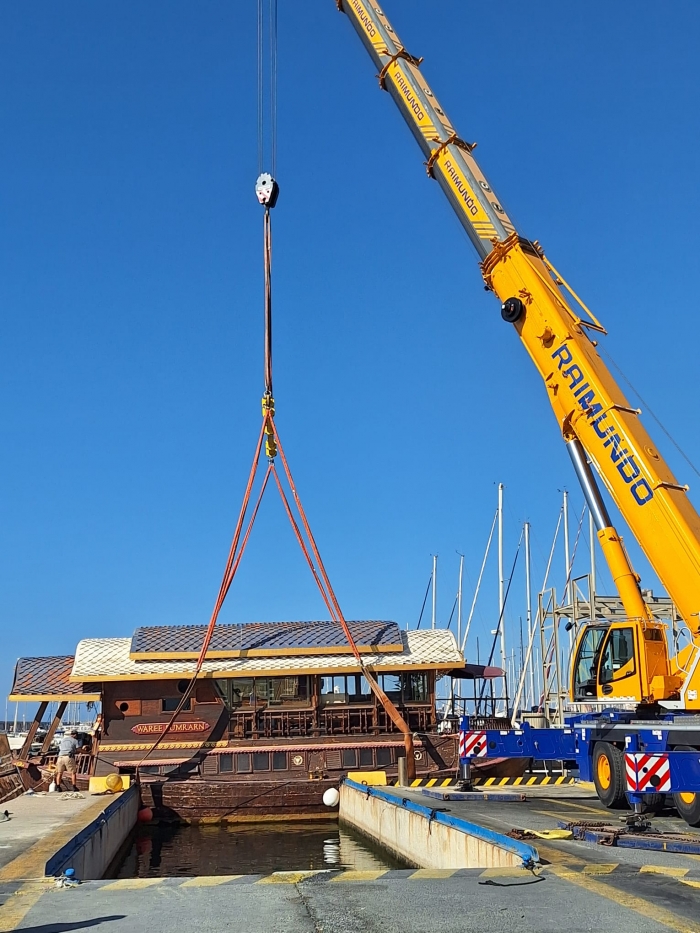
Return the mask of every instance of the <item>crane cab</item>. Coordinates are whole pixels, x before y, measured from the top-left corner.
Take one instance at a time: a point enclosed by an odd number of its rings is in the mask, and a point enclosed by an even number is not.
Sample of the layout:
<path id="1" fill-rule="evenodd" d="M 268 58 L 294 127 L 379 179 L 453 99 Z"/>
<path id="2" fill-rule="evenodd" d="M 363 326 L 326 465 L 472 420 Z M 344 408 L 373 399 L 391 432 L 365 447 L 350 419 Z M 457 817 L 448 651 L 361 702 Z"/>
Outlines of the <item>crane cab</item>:
<path id="1" fill-rule="evenodd" d="M 680 686 L 680 679 L 669 675 L 668 648 L 662 623 L 626 620 L 618 622 L 588 624 L 582 630 L 577 641 L 571 673 L 570 697 L 573 702 L 594 703 L 598 701 L 646 703 L 672 698 Z"/>

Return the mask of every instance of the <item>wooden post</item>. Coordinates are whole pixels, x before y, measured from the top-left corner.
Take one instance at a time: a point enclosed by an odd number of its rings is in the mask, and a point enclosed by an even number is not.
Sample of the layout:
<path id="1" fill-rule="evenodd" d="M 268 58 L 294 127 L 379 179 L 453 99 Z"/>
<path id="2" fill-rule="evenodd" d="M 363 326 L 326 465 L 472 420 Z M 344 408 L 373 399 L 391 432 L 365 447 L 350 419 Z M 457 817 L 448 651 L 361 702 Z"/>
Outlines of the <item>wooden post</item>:
<path id="1" fill-rule="evenodd" d="M 428 671 L 427 676 L 428 698 L 430 706 L 430 725 L 432 726 L 436 724 L 437 715 L 436 712 L 436 679 L 434 671 Z"/>
<path id="2" fill-rule="evenodd" d="M 312 714 L 312 736 L 317 737 L 321 735 L 320 724 L 320 675 L 310 675 L 310 679 L 312 688 L 311 702 Z"/>
<path id="3" fill-rule="evenodd" d="M 43 700 L 40 704 L 36 714 L 28 732 L 27 736 L 18 756 L 19 760 L 24 761 L 28 759 L 29 753 L 42 719 L 48 706 L 48 702 Z"/>
<path id="4" fill-rule="evenodd" d="M 57 729 L 60 724 L 68 703 L 64 701 L 59 704 L 46 736 L 44 740 L 40 751 L 41 755 L 46 755 L 48 752 L 51 745 Z"/>

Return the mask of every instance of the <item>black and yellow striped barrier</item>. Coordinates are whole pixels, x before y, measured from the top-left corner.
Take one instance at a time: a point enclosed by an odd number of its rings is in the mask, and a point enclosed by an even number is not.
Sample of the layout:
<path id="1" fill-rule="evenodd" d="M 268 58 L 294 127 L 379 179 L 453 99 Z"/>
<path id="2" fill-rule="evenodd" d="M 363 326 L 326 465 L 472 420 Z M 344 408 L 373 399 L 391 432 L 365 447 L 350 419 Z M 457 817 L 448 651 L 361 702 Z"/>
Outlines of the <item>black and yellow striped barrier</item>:
<path id="1" fill-rule="evenodd" d="M 423 778 L 419 779 L 415 779 L 405 786 L 416 787 L 445 787 L 456 786 L 459 782 L 454 778 Z M 398 781 L 394 781 L 394 786 L 401 786 Z"/>
<path id="2" fill-rule="evenodd" d="M 531 786 L 556 786 L 574 784 L 576 779 L 570 776 L 554 775 L 525 775 L 517 777 L 492 777 L 484 778 L 478 777 L 472 778 L 472 785 L 480 787 Z M 460 782 L 454 778 L 422 778 L 413 780 L 408 786 L 416 788 L 421 787 L 432 788 L 456 787 Z M 397 780 L 393 786 L 400 786 Z"/>
<path id="3" fill-rule="evenodd" d="M 518 777 L 505 777 L 473 778 L 472 782 L 474 786 L 485 787 L 522 786 L 555 786 L 573 784 L 576 778 L 570 776 L 556 775 L 525 775 Z"/>

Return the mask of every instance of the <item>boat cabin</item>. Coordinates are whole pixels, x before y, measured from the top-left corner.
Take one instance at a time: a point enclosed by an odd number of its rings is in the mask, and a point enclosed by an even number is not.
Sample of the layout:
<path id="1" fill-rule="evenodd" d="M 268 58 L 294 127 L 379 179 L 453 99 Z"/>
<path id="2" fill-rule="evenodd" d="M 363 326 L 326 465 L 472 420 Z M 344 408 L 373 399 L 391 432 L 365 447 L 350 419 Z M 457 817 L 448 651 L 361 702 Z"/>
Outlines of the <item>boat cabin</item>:
<path id="1" fill-rule="evenodd" d="M 205 634 L 206 626 L 167 626 L 138 628 L 132 638 L 91 638 L 80 641 L 74 658 L 19 659 L 11 698 L 47 702 L 68 697 L 100 699 L 102 712 L 93 746 L 89 771 L 97 775 L 138 772 L 142 782 L 164 782 L 171 786 L 236 783 L 250 787 L 251 782 L 336 781 L 347 771 L 380 769 L 395 775 L 398 758 L 405 754 L 403 738 L 373 694 L 339 624 L 325 621 L 218 625 L 191 695 L 159 744 L 154 748 L 188 689 Z M 392 621 L 358 621 L 348 623 L 364 662 L 415 734 L 416 771 L 419 776 L 454 775 L 458 763 L 455 736 L 438 734 L 435 701 L 436 682 L 442 676 L 462 674 L 466 665 L 453 635 L 447 630 L 403 631 Z"/>

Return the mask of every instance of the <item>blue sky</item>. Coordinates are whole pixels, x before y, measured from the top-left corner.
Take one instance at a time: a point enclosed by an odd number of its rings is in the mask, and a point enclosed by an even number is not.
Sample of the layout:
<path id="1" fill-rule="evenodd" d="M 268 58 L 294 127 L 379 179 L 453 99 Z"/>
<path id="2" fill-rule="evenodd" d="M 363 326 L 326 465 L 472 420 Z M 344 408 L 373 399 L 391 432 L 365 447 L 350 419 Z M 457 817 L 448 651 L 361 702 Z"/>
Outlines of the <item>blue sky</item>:
<path id="1" fill-rule="evenodd" d="M 18 655 L 71 653 L 81 636 L 127 636 L 139 625 L 208 621 L 259 427 L 262 380 L 261 213 L 252 191 L 257 172 L 255 3 L 171 0 L 110 4 L 37 2 L 0 8 L 0 260 L 1 354 L 0 685 L 6 691 Z M 434 552 L 440 555 L 439 618 L 444 624 L 453 603 L 459 550 L 466 555 L 468 600 L 496 503 L 497 482 L 506 483 L 506 564 L 510 564 L 523 519 L 532 521 L 535 580 L 540 579 L 564 488 L 571 488 L 573 515 L 581 511 L 581 498 L 536 372 L 482 284 L 473 251 L 436 184 L 426 179 L 420 153 L 388 96 L 379 92 L 368 55 L 332 0 L 315 0 L 305 8 L 280 0 L 278 174 L 282 192 L 275 214 L 275 384 L 279 427 L 303 499 L 346 616 L 416 622 Z M 695 278 L 700 237 L 697 174 L 700 11 L 694 2 L 587 4 L 386 0 L 386 10 L 409 50 L 425 57 L 423 70 L 463 138 L 479 141 L 479 160 L 524 235 L 541 240 L 549 256 L 611 331 L 605 346 L 696 464 L 700 459 Z M 323 608 L 277 502 L 269 496 L 222 621 L 324 617 Z M 494 623 L 496 571 L 490 563 L 475 629 L 483 646 Z M 698 480 L 650 419 L 645 422 L 682 482 Z M 524 609 L 521 578 L 514 585 L 508 625 L 514 633 Z M 646 583 L 654 585 L 652 572 L 630 545 Z M 553 582 L 563 583 L 563 555 Z"/>

